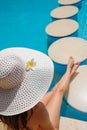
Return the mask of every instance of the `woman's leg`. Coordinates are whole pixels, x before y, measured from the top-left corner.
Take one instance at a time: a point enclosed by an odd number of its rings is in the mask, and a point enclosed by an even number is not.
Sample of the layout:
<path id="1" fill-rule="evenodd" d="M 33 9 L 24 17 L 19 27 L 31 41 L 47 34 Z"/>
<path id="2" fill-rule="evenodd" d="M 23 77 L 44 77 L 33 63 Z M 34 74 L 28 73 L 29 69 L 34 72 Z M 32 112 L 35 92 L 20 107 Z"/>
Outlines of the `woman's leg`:
<path id="1" fill-rule="evenodd" d="M 69 85 L 69 84 L 71 80 L 73 77 L 73 75 L 74 77 L 77 69 L 78 69 L 80 62 L 74 63 L 74 59 L 71 57 L 70 56 L 67 67 L 66 72 L 58 83 L 53 87 L 53 91 L 56 91 L 56 89 L 62 89 L 66 92 L 64 92 L 65 94 L 68 89 Z"/>
<path id="2" fill-rule="evenodd" d="M 66 72 L 58 83 L 54 86 L 52 90 L 46 93 L 44 97 L 43 97 L 41 101 L 46 105 L 47 105 L 53 95 L 54 91 L 56 91 L 57 87 L 59 90 L 60 86 L 62 90 L 63 86 L 67 85 L 66 86 L 66 89 L 65 88 L 65 86 L 64 89 L 64 90 L 68 91 L 66 90 L 67 88 L 68 90 L 67 86 L 69 78 L 71 79 L 71 76 L 72 78 L 77 69 L 79 65 L 79 63 L 75 63 L 74 65 L 74 61 L 72 57 L 70 57 L 68 63 Z M 69 76 L 68 77 L 68 75 L 69 75 Z M 67 81 L 67 79 L 68 79 L 68 80 Z"/>
<path id="3" fill-rule="evenodd" d="M 46 107 L 52 97 L 53 96 L 53 92 L 52 89 L 49 93 L 48 91 L 41 100 L 41 102 L 43 102 Z"/>
<path id="4" fill-rule="evenodd" d="M 74 61 L 72 57 L 70 57 L 68 63 L 66 72 L 59 82 L 58 82 L 52 90 L 52 91 L 45 95 L 43 99 L 41 100 L 46 106 L 49 113 L 49 115 L 53 125 L 57 128 L 58 128 L 59 124 L 60 115 L 60 111 L 61 107 L 62 99 L 64 95 L 67 91 L 68 90 L 70 81 L 72 76 L 73 76 L 77 69 L 79 65 L 79 63 L 74 63 Z"/>

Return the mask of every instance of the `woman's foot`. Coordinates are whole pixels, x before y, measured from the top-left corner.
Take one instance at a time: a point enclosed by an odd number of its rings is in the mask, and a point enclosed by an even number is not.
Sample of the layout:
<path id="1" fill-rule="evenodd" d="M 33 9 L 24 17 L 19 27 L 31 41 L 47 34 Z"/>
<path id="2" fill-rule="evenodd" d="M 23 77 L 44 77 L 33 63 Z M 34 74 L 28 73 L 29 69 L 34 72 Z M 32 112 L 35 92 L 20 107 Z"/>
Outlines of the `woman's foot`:
<path id="1" fill-rule="evenodd" d="M 66 73 L 69 72 L 71 77 L 75 74 L 77 69 L 78 69 L 80 62 L 78 62 L 74 63 L 74 61 L 73 57 L 70 57 L 68 63 Z"/>
<path id="2" fill-rule="evenodd" d="M 71 78 L 76 72 L 77 68 L 78 68 L 80 63 L 79 62 L 75 63 L 74 64 L 74 60 L 73 57 L 70 57 L 68 61 L 67 69 L 64 75 L 61 79 L 56 85 L 53 89 L 53 91 L 59 90 L 58 91 L 62 92 L 63 95 L 66 93 L 69 87 L 69 85 Z"/>

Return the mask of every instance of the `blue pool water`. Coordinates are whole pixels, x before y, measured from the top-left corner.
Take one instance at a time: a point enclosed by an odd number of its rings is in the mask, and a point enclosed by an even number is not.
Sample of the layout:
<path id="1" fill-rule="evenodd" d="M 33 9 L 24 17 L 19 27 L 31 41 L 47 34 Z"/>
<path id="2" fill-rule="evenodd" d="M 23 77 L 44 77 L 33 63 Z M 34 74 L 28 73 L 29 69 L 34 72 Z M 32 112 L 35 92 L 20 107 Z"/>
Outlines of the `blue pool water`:
<path id="1" fill-rule="evenodd" d="M 45 53 L 47 53 L 47 45 L 46 41 L 45 26 L 49 23 L 50 19 L 50 15 L 49 14 L 51 9 L 52 9 L 56 6 L 57 6 L 56 0 L 50 0 L 48 3 L 47 0 L 11 0 L 2 0 L 4 1 L 0 1 L 0 50 L 7 47 L 20 46 L 27 47 L 39 50 Z"/>
<path id="2" fill-rule="evenodd" d="M 45 32 L 45 28 L 47 25 L 47 24 L 51 22 L 50 13 L 51 10 L 59 6 L 57 0 L 17 0 L 2 0 L 4 1 L 0 1 L 0 50 L 1 50 L 8 47 L 14 47 L 16 46 L 27 47 L 41 51 L 46 54 L 47 54 L 47 36 Z M 78 16 L 79 28 L 78 33 L 78 37 L 83 38 L 86 40 L 87 40 L 87 0 L 82 0 L 82 5 L 79 11 Z M 69 107 L 65 101 L 63 101 L 63 103 L 61 111 L 61 115 L 76 118 L 81 119 L 87 121 L 87 114 L 85 113 L 75 113 L 75 116 L 70 113 L 69 110 L 71 109 L 73 112 L 73 109 Z M 51 87 L 49 88 L 52 89 L 52 84 L 53 86 L 54 82 L 53 80 Z M 59 80 L 62 75 L 59 75 L 58 80 Z M 55 73 L 54 77 L 56 75 Z M 66 110 L 67 108 L 67 112 Z M 82 116 L 79 116 L 80 115 Z"/>

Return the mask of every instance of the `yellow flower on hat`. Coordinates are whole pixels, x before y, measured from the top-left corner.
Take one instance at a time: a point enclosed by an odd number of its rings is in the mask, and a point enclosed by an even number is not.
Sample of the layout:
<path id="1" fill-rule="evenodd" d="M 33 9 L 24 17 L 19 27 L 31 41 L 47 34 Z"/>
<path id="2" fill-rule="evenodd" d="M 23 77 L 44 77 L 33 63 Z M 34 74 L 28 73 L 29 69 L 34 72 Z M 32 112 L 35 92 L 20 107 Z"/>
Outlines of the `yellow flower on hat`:
<path id="1" fill-rule="evenodd" d="M 27 62 L 27 66 L 26 69 L 27 71 L 31 69 L 33 70 L 33 69 L 36 64 L 36 62 L 34 62 L 34 59 L 31 59 L 31 60 Z"/>

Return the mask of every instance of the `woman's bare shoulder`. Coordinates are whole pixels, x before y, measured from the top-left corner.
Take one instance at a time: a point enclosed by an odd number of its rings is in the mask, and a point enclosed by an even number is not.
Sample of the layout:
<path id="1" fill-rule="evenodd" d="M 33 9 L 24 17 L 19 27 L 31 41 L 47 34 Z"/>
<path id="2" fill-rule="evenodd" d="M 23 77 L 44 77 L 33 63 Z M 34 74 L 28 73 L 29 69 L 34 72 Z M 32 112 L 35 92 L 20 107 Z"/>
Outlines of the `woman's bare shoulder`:
<path id="1" fill-rule="evenodd" d="M 39 125 L 41 129 L 42 130 L 42 129 L 49 130 L 58 130 L 53 127 L 51 122 L 49 116 L 48 112 L 45 106 L 42 102 L 39 102 L 33 109 L 33 114 L 31 118 L 30 123 L 32 125 L 33 129 L 38 128 Z"/>

